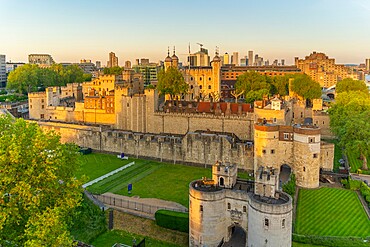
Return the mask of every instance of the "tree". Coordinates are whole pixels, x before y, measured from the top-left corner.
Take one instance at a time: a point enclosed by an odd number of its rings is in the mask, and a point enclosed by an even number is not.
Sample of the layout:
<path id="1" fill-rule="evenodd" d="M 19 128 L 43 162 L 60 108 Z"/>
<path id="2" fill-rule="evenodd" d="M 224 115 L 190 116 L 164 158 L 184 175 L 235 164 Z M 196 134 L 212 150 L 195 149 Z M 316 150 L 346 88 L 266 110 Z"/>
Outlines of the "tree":
<path id="1" fill-rule="evenodd" d="M 314 99 L 321 98 L 322 92 L 320 84 L 312 80 L 309 76 L 304 74 L 300 74 L 295 76 L 291 86 L 291 90 L 295 92 L 297 94 L 305 99 L 310 99 L 308 100 Z"/>
<path id="2" fill-rule="evenodd" d="M 266 77 L 257 72 L 253 71 L 249 71 L 239 76 L 238 77 L 235 84 L 236 91 L 240 91 L 238 92 L 244 91 L 244 95 L 248 94 L 251 91 L 257 91 L 261 89 L 265 89 L 270 90 L 270 86 L 267 81 Z"/>
<path id="3" fill-rule="evenodd" d="M 59 64 L 54 64 L 48 68 L 41 68 L 36 65 L 27 64 L 20 67 L 9 73 L 8 79 L 7 88 L 24 94 L 35 91 L 42 90 L 47 87 L 54 86 L 65 86 L 67 83 L 80 82 L 91 79 L 83 73 L 83 70 L 76 65 L 72 65 L 64 67 Z"/>
<path id="4" fill-rule="evenodd" d="M 264 96 L 269 94 L 269 91 L 266 89 L 259 89 L 261 90 L 250 91 L 245 95 L 245 99 L 246 103 L 252 103 L 257 100 L 262 100 Z"/>
<path id="5" fill-rule="evenodd" d="M 161 94 L 165 95 L 166 94 L 170 95 L 171 100 L 173 100 L 176 96 L 187 93 L 188 91 L 188 85 L 185 81 L 183 76 L 179 70 L 175 68 L 171 67 L 169 67 L 166 71 L 162 70 L 158 73 L 158 81 L 157 88 L 160 93 Z"/>
<path id="6" fill-rule="evenodd" d="M 103 72 L 105 73 L 103 74 L 109 75 L 107 74 L 117 75 L 121 75 L 123 71 L 123 68 L 118 66 L 113 66 L 115 67 L 107 68 L 109 67 L 104 68 Z"/>
<path id="7" fill-rule="evenodd" d="M 26 93 L 34 91 L 37 91 L 38 79 L 38 73 L 39 67 L 36 65 L 30 64 L 26 64 L 26 65 L 19 67 L 13 71 L 10 72 L 7 81 L 7 89 L 14 90 L 19 93 Z"/>
<path id="8" fill-rule="evenodd" d="M 336 85 L 336 93 L 339 93 L 351 91 L 361 91 L 367 93 L 368 93 L 368 90 L 364 81 L 356 80 L 354 80 L 350 78 L 347 78 L 343 80 L 338 82 Z"/>
<path id="9" fill-rule="evenodd" d="M 270 93 L 271 95 L 275 94 L 279 94 L 281 96 L 285 96 L 289 94 L 289 76 L 275 76 L 271 78 L 271 88 Z"/>
<path id="10" fill-rule="evenodd" d="M 366 157 L 370 155 L 370 125 L 369 121 L 370 117 L 370 97 L 367 92 L 355 91 L 350 91 L 348 92 L 339 93 L 335 103 L 329 111 L 330 117 L 330 126 L 333 133 L 337 135 L 340 141 L 339 145 L 345 148 L 345 152 L 348 154 L 349 152 L 357 153 L 363 161 L 363 169 L 367 171 L 367 159 Z"/>
<path id="11" fill-rule="evenodd" d="M 34 123 L 28 123 L 22 119 L 14 120 L 7 116 L 1 116 L 0 121 L 0 225 L 0 246 L 72 246 L 72 239 L 68 230 L 70 217 L 72 210 L 79 205 L 82 195 L 81 182 L 74 178 L 79 163 L 78 150 L 74 144 L 60 144 L 60 137 L 53 132 L 45 133 Z"/>

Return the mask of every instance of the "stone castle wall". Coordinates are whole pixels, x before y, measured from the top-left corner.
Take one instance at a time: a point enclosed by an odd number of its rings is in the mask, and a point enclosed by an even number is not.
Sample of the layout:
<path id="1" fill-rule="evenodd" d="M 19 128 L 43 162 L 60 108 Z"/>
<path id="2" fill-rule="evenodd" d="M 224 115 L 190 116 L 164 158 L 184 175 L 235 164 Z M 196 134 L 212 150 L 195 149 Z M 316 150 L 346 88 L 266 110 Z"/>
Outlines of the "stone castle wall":
<path id="1" fill-rule="evenodd" d="M 110 152 L 124 153 L 130 156 L 155 159 L 175 163 L 185 163 L 203 165 L 212 165 L 217 160 L 235 163 L 240 169 L 244 169 L 249 171 L 253 171 L 253 145 L 249 142 L 244 142 L 239 140 L 234 136 L 230 134 L 223 134 L 212 132 L 189 132 L 185 135 L 152 134 L 136 132 L 114 130 L 108 127 L 101 127 L 73 124 L 41 121 L 37 123 L 45 130 L 53 130 L 61 134 L 61 142 L 73 142 L 80 146 L 89 147 L 96 150 Z"/>

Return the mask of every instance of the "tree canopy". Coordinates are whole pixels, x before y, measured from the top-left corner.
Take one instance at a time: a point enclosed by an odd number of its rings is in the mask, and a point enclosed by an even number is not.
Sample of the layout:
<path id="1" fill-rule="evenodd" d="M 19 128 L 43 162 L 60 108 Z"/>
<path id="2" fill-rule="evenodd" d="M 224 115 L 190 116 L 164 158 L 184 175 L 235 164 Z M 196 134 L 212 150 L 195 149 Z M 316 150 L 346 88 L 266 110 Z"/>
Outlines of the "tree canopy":
<path id="1" fill-rule="evenodd" d="M 41 68 L 37 65 L 31 64 L 27 64 L 17 68 L 13 71 L 9 73 L 7 85 L 7 89 L 14 90 L 19 93 L 26 93 L 38 91 L 50 86 L 63 86 L 68 83 L 88 81 L 91 80 L 91 75 L 85 74 L 84 75 L 83 70 L 76 65 L 63 66 L 60 64 L 54 64 L 50 67 L 46 68 Z"/>
<path id="2" fill-rule="evenodd" d="M 109 75 L 107 74 L 117 75 L 121 75 L 123 71 L 123 67 L 115 66 L 110 68 L 106 67 L 103 70 L 104 74 Z"/>
<path id="3" fill-rule="evenodd" d="M 304 98 L 305 99 L 314 99 L 321 98 L 322 92 L 322 90 L 320 84 L 311 79 L 308 75 L 303 74 L 299 74 L 294 76 L 294 79 L 291 85 L 291 90 L 292 90 L 298 95 Z"/>
<path id="4" fill-rule="evenodd" d="M 267 78 L 259 73 L 254 71 L 249 71 L 245 73 L 240 75 L 239 75 L 236 81 L 235 85 L 236 91 L 244 91 L 244 95 L 246 102 L 253 102 L 254 100 L 258 100 L 262 99 L 263 95 L 263 93 L 265 93 L 269 94 L 270 89 L 270 85 L 267 81 Z"/>
<path id="5" fill-rule="evenodd" d="M 336 87 L 336 93 L 339 93 L 351 91 L 361 91 L 367 93 L 368 91 L 368 90 L 364 81 L 356 80 L 354 80 L 350 78 L 346 78 L 341 81 L 337 82 Z"/>
<path id="6" fill-rule="evenodd" d="M 370 97 L 368 93 L 357 91 L 349 91 L 349 92 L 338 93 L 335 104 L 329 109 L 330 119 L 330 125 L 332 132 L 338 136 L 340 146 L 344 147 L 346 153 L 356 153 L 363 161 L 363 169 L 367 170 L 367 161 L 366 157 L 370 155 Z"/>
<path id="7" fill-rule="evenodd" d="M 74 144 L 60 144 L 60 137 L 53 132 L 45 133 L 34 123 L 28 123 L 22 119 L 14 120 L 7 116 L 0 116 L 0 242 L 0 246 L 72 246 L 72 239 L 68 230 L 71 213 L 75 207 L 79 205 L 82 195 L 81 182 L 75 179 L 75 172 L 79 165 L 78 150 Z"/>
<path id="8" fill-rule="evenodd" d="M 185 81 L 183 76 L 179 70 L 177 68 L 169 67 L 166 71 L 162 70 L 158 73 L 158 81 L 157 88 L 160 93 L 160 94 L 164 95 L 166 94 L 170 95 L 171 100 L 172 99 L 176 96 L 187 93 L 188 91 L 188 85 Z"/>

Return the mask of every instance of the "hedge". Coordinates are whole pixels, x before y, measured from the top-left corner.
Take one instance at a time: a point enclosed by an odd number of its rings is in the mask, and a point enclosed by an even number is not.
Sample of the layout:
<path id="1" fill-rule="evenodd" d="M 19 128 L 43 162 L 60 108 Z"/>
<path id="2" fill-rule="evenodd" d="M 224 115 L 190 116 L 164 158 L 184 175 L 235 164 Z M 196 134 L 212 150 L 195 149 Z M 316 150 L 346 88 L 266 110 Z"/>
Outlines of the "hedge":
<path id="1" fill-rule="evenodd" d="M 160 226 L 166 228 L 188 233 L 189 229 L 189 214 L 187 213 L 176 212 L 167 210 L 157 210 L 155 214 L 156 223 Z"/>
<path id="2" fill-rule="evenodd" d="M 365 200 L 368 204 L 370 207 L 370 189 L 363 181 L 357 180 L 348 179 L 344 179 L 340 181 L 346 189 L 355 190 L 359 190 L 362 196 L 363 196 Z"/>
<path id="3" fill-rule="evenodd" d="M 369 247 L 370 245 L 370 241 L 367 240 L 369 239 L 364 239 L 357 237 L 348 237 L 326 236 L 309 236 L 297 234 L 293 233 L 292 237 L 293 241 L 306 244 L 321 245 L 331 247 Z"/>

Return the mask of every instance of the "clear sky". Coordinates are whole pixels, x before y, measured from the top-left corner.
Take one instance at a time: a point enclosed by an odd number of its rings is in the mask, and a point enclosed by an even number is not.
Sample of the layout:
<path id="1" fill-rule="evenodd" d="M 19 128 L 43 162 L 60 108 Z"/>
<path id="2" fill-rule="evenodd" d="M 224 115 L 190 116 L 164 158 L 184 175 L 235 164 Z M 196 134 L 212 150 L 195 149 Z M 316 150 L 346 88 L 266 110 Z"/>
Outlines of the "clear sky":
<path id="1" fill-rule="evenodd" d="M 0 54 L 5 54 L 8 61 L 26 61 L 29 53 L 50 53 L 56 62 L 77 62 L 81 59 L 99 60 L 105 65 L 110 51 L 115 52 L 122 66 L 127 59 L 133 62 L 137 58 L 147 58 L 155 62 L 166 57 L 168 46 L 175 46 L 181 60 L 185 62 L 189 41 L 192 53 L 199 49 L 198 42 L 208 48 L 212 57 L 217 45 L 221 53 L 239 51 L 239 59 L 250 50 L 271 61 L 284 58 L 288 64 L 292 64 L 295 56 L 304 57 L 313 51 L 324 52 L 330 57 L 336 58 L 337 63 L 363 63 L 365 59 L 370 57 L 370 0 L 208 0 L 133 0 L 129 1 L 119 0 L 0 0 Z"/>

